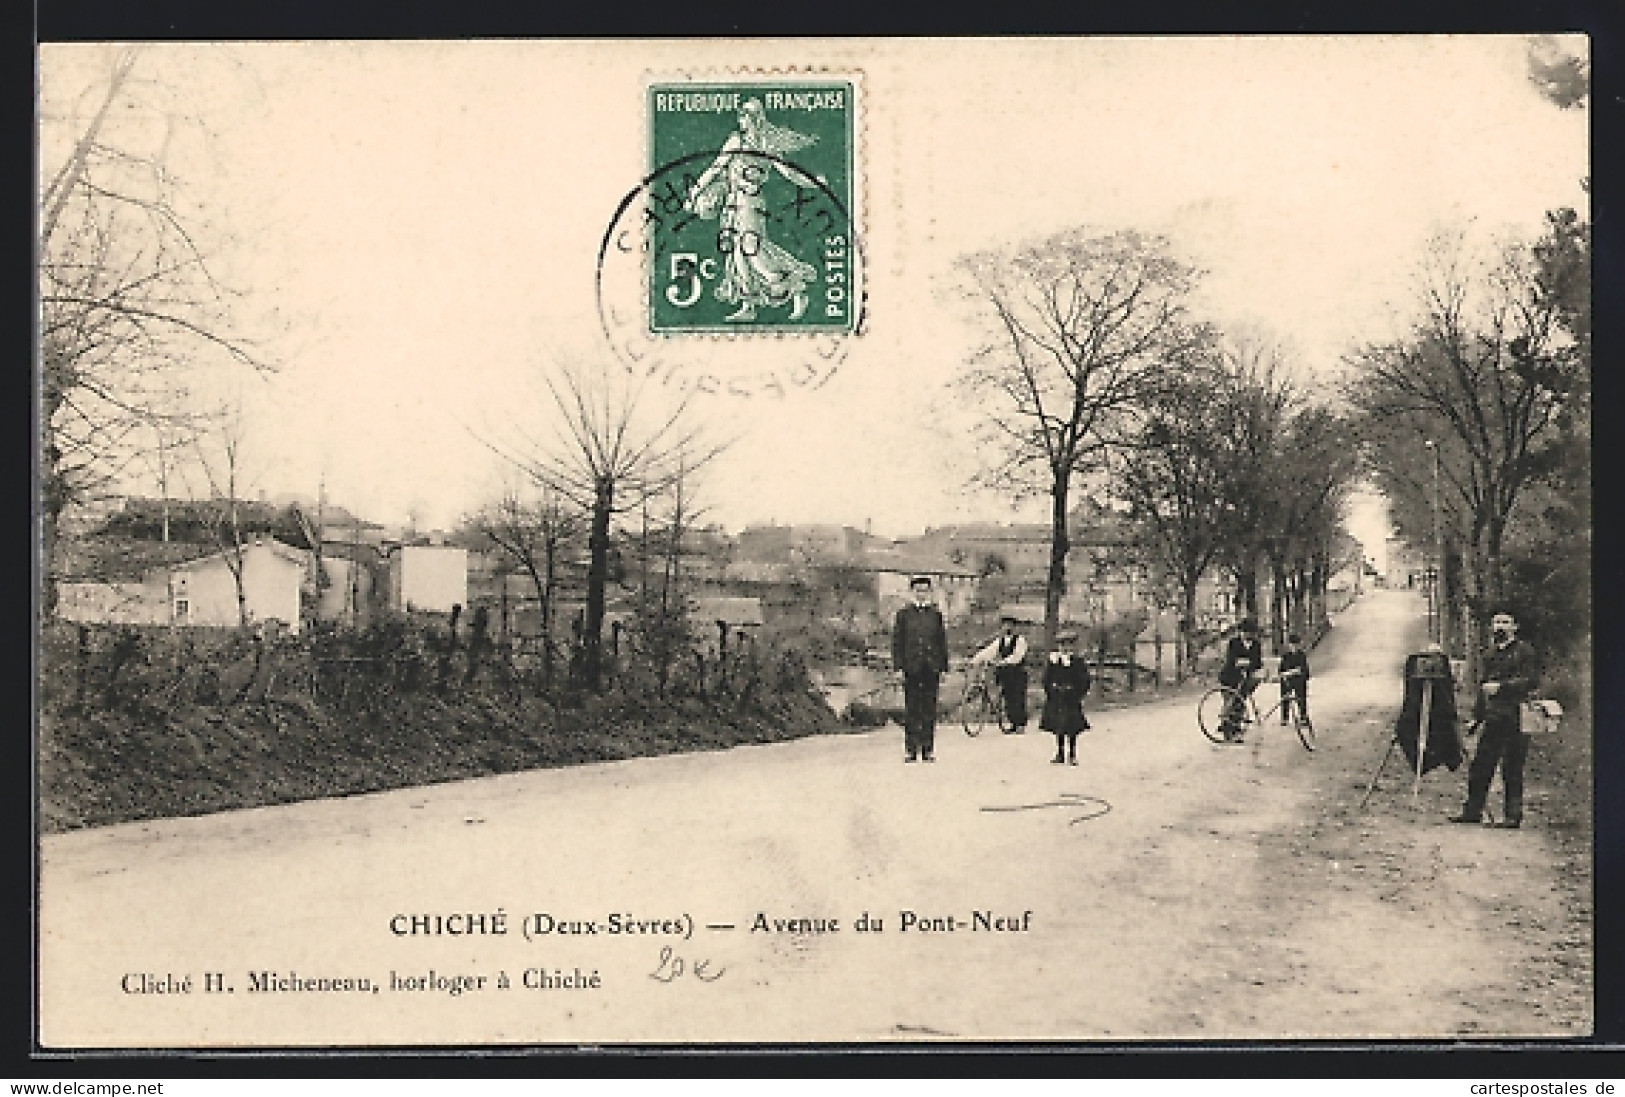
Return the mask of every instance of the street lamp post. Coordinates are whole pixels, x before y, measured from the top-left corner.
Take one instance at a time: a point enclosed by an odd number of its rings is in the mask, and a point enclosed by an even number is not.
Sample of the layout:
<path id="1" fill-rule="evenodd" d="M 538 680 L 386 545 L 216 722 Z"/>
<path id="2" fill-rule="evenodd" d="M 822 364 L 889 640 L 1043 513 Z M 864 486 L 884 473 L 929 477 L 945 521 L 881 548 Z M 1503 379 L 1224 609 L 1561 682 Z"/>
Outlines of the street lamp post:
<path id="1" fill-rule="evenodd" d="M 1433 527 L 1433 563 L 1434 579 L 1430 596 L 1430 639 L 1442 644 L 1444 636 L 1442 588 L 1443 567 L 1440 510 L 1440 459 L 1438 446 L 1432 439 L 1424 442 L 1432 456 L 1432 493 L 1431 504 Z"/>

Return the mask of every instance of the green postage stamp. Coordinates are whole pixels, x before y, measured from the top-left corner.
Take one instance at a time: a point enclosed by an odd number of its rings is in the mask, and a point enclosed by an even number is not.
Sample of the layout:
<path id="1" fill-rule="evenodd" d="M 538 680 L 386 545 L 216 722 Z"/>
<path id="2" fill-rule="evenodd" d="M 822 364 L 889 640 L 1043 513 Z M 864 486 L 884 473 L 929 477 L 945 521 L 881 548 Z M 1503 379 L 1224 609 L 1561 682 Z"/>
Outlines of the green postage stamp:
<path id="1" fill-rule="evenodd" d="M 810 77 L 784 80 L 656 83 L 647 86 L 650 164 L 646 225 L 648 250 L 648 320 L 651 334 L 757 331 L 824 333 L 852 332 L 861 306 L 855 238 L 855 83 L 849 80 Z"/>

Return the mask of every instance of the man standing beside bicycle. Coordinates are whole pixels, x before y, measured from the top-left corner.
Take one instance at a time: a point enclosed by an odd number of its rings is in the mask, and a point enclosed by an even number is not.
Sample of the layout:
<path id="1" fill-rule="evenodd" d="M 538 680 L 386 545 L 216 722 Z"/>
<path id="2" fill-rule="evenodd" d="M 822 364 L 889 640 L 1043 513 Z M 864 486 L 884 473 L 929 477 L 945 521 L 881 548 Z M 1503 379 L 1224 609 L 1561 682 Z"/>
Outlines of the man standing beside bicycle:
<path id="1" fill-rule="evenodd" d="M 1234 691 L 1229 697 L 1221 723 L 1223 737 L 1228 742 L 1239 742 L 1242 737 L 1242 720 L 1244 704 L 1259 684 L 1259 676 L 1263 669 L 1263 653 L 1257 621 L 1250 617 L 1241 620 L 1236 634 L 1227 643 L 1224 661 L 1218 677 L 1219 684 Z"/>
<path id="2" fill-rule="evenodd" d="M 1299 719 L 1306 724 L 1310 722 L 1307 707 L 1308 680 L 1310 676 L 1308 658 L 1300 633 L 1292 632 L 1287 635 L 1287 647 L 1280 657 L 1278 667 L 1278 676 L 1280 680 L 1280 722 L 1283 727 L 1289 726 L 1295 705 Z"/>
<path id="3" fill-rule="evenodd" d="M 995 680 L 1001 692 L 1008 723 L 1007 734 L 1019 734 L 1025 731 L 1028 720 L 1027 706 L 1028 674 L 1024 664 L 1028 650 L 1027 640 L 1016 629 L 1020 623 L 1016 617 L 1006 614 L 1002 619 L 1002 632 L 973 656 L 972 663 L 992 666 Z"/>

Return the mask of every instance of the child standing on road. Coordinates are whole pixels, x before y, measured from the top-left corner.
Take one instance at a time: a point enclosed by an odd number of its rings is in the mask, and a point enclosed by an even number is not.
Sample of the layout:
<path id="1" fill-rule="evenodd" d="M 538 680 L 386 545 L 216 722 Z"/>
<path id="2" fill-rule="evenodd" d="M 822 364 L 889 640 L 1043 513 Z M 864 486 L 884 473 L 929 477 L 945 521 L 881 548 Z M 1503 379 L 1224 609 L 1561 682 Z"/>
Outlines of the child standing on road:
<path id="1" fill-rule="evenodd" d="M 1087 665 L 1074 651 L 1077 636 L 1075 632 L 1065 631 L 1056 636 L 1058 650 L 1051 653 L 1045 665 L 1043 684 L 1046 696 L 1040 727 L 1056 735 L 1057 752 L 1052 762 L 1077 764 L 1076 743 L 1078 734 L 1090 726 L 1083 712 L 1083 698 L 1090 686 L 1091 680 Z"/>
<path id="2" fill-rule="evenodd" d="M 1310 674 L 1306 653 L 1300 634 L 1294 632 L 1288 634 L 1286 650 L 1280 656 L 1278 672 L 1281 694 L 1280 717 L 1282 726 L 1287 726 L 1290 721 L 1290 713 L 1294 703 L 1305 725 L 1310 723 L 1307 707 L 1307 684 Z"/>

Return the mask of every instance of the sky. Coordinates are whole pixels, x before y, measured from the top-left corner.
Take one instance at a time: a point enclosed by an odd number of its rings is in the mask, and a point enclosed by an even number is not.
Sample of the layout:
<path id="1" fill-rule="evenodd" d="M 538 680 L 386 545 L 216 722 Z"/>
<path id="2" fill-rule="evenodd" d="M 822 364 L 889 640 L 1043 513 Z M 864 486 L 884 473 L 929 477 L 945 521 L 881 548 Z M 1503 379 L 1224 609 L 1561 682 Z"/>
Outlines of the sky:
<path id="1" fill-rule="evenodd" d="M 968 489 L 979 462 L 972 409 L 950 385 L 976 334 L 950 287 L 955 258 L 1082 224 L 1160 232 L 1205 272 L 1201 307 L 1224 323 L 1262 327 L 1290 345 L 1308 388 L 1329 394 L 1346 351 L 1399 330 L 1410 279 L 1430 230 L 1464 223 L 1487 237 L 1536 232 L 1545 209 L 1586 204 L 1587 115 L 1555 108 L 1528 82 L 1523 38 L 1486 36 L 1385 38 L 297 43 L 164 44 L 147 47 L 141 71 L 155 89 L 186 103 L 209 137 L 176 155 L 175 172 L 206 217 L 249 324 L 270 325 L 275 375 L 241 380 L 253 480 L 266 493 L 326 494 L 381 520 L 450 524 L 498 491 L 507 473 L 487 442 L 541 420 L 538 377 L 555 361 L 613 366 L 597 320 L 594 271 L 605 226 L 644 168 L 646 78 L 819 70 L 853 75 L 859 86 L 858 170 L 868 307 L 866 327 L 826 386 L 778 399 L 713 396 L 701 410 L 734 443 L 697 485 L 709 517 L 731 528 L 762 521 L 841 522 L 896 536 L 952 521 L 1041 517 L 1034 504 Z M 42 103 L 62 103 L 105 61 L 105 47 L 48 45 L 41 48 Z M 1364 499 L 1349 515 L 1370 556 L 1385 530 L 1380 500 Z M 46 171 L 55 147 L 42 135 Z"/>

